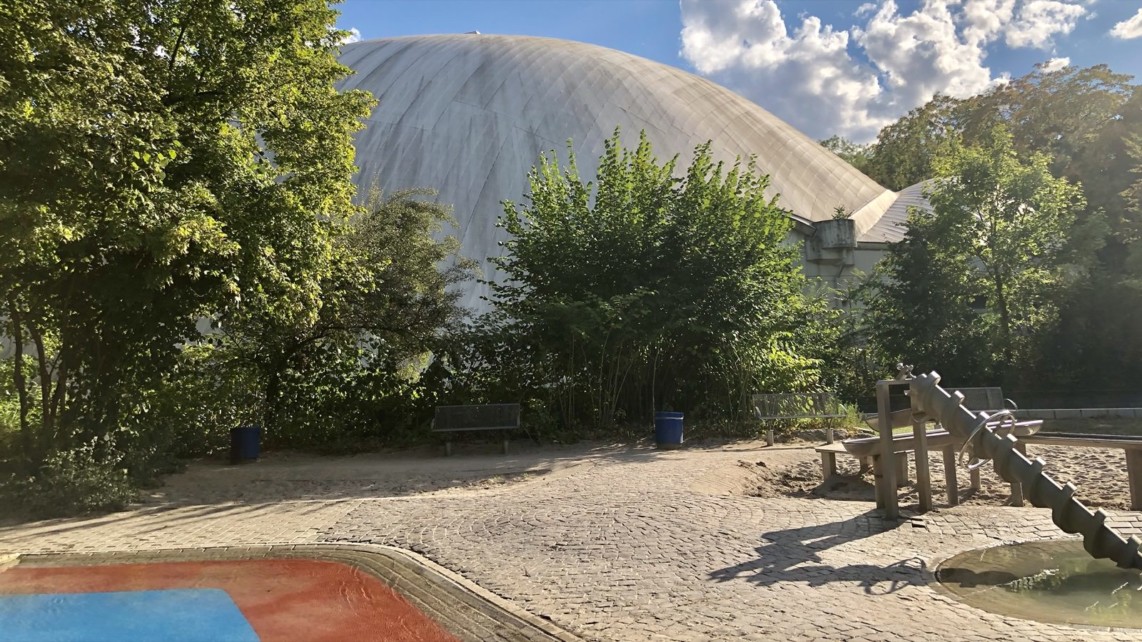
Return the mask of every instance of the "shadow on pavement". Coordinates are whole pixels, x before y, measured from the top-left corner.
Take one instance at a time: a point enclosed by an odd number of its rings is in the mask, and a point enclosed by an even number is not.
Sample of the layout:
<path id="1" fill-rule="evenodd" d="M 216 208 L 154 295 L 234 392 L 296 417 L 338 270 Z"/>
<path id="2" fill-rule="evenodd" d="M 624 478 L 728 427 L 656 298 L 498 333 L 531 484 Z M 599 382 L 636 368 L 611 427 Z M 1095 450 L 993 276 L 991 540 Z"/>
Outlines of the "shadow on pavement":
<path id="1" fill-rule="evenodd" d="M 497 444 L 471 444 L 469 449 L 448 457 L 432 448 L 342 456 L 328 456 L 287 452 L 268 452 L 258 461 L 234 466 L 221 459 L 192 461 L 185 471 L 167 476 L 160 487 L 142 491 L 141 500 L 123 512 L 41 520 L 23 520 L 13 517 L 0 522 L 0 535 L 29 528 L 59 534 L 110 521 L 151 519 L 160 529 L 175 523 L 186 523 L 226 516 L 259 515 L 282 503 L 309 503 L 316 511 L 329 502 L 407 497 L 431 493 L 491 490 L 527 482 L 586 465 L 651 462 L 663 454 L 650 444 L 626 445 L 599 443 L 536 446 L 529 443 L 514 443 L 508 455 L 500 454 Z"/>
<path id="2" fill-rule="evenodd" d="M 901 527 L 899 522 L 882 520 L 873 510 L 856 517 L 838 522 L 767 532 L 761 538 L 766 542 L 755 549 L 757 555 L 756 559 L 710 572 L 709 579 L 718 582 L 741 580 L 762 586 L 770 586 L 785 582 L 801 582 L 813 587 L 836 582 L 854 583 L 862 587 L 867 594 L 890 594 L 908 585 L 919 586 L 926 585 L 931 581 L 925 561 L 918 558 L 906 558 L 885 566 L 873 564 L 852 564 L 838 567 L 823 562 L 820 552 Z"/>

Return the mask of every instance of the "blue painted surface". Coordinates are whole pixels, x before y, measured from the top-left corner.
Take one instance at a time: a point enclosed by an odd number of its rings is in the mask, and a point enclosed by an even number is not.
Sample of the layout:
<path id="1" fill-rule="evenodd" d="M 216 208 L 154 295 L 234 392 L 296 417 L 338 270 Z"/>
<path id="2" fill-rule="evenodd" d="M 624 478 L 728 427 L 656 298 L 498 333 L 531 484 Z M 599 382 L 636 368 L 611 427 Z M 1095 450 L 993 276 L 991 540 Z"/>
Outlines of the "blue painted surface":
<path id="1" fill-rule="evenodd" d="M 57 594 L 0 595 L 0 639 L 24 642 L 127 642 L 131 641 L 208 642 L 259 642 L 259 638 L 228 594 L 220 589 L 179 589 L 169 590 Z"/>

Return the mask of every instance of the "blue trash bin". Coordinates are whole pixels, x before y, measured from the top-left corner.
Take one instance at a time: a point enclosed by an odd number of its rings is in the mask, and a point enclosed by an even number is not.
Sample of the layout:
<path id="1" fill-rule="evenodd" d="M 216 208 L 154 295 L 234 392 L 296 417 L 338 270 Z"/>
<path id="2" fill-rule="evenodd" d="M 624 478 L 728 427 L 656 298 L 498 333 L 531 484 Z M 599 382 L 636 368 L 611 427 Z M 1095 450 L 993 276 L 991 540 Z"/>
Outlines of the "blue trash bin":
<path id="1" fill-rule="evenodd" d="M 261 426 L 253 425 L 230 429 L 231 445 L 231 463 L 236 464 L 255 461 L 260 457 Z"/>
<path id="2" fill-rule="evenodd" d="M 683 420 L 684 414 L 680 412 L 670 412 L 660 411 L 655 413 L 654 425 L 656 447 L 660 449 L 675 449 L 680 448 L 683 442 Z"/>

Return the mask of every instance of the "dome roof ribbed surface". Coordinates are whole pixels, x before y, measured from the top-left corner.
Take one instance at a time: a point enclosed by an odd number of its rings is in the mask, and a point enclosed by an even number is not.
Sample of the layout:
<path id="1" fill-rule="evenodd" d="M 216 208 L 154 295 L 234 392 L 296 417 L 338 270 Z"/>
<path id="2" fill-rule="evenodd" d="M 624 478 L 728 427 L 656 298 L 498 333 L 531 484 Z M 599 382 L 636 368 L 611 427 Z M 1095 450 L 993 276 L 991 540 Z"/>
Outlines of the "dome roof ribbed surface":
<path id="1" fill-rule="evenodd" d="M 646 131 L 660 160 L 680 153 L 680 165 L 685 167 L 695 146 L 711 139 L 716 161 L 756 155 L 759 170 L 771 176 L 771 195 L 780 194 L 780 206 L 811 222 L 831 218 L 837 205 L 857 213 L 858 233 L 872 225 L 893 197 L 890 192 L 761 107 L 720 86 L 682 70 L 619 51 L 588 44 L 534 37 L 467 34 L 407 37 L 359 42 L 344 46 L 339 60 L 357 72 L 341 84 L 344 89 L 366 89 L 381 101 L 356 141 L 359 186 L 367 188 L 374 183 L 386 191 L 425 186 L 439 190 L 439 201 L 453 205 L 463 255 L 483 263 L 484 278 L 500 278 L 486 258 L 498 255 L 504 235 L 495 225 L 505 199 L 524 202 L 528 172 L 542 152 L 555 150 L 563 162 L 570 138 L 582 177 L 592 180 L 604 141 L 620 126 L 624 145 L 634 145 L 641 129 Z M 479 309 L 483 285 L 466 290 L 462 304 Z"/>

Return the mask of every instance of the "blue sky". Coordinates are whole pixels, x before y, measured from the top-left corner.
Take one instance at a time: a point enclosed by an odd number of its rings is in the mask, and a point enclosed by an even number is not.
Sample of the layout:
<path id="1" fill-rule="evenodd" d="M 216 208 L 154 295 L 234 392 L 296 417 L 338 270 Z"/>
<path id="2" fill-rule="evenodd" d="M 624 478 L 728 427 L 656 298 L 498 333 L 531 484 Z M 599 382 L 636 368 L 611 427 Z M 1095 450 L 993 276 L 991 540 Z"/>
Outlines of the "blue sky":
<path id="1" fill-rule="evenodd" d="M 1023 75 L 1039 62 L 1085 66 L 1103 63 L 1142 82 L 1142 0 L 887 0 L 865 3 L 840 0 L 349 0 L 339 5 L 341 28 L 356 30 L 361 39 L 477 30 L 484 33 L 544 36 L 593 43 L 632 53 L 705 76 L 751 99 L 817 139 L 837 132 L 859 141 L 871 140 L 879 129 L 938 92 L 962 96 L 975 94 L 998 82 Z"/>

